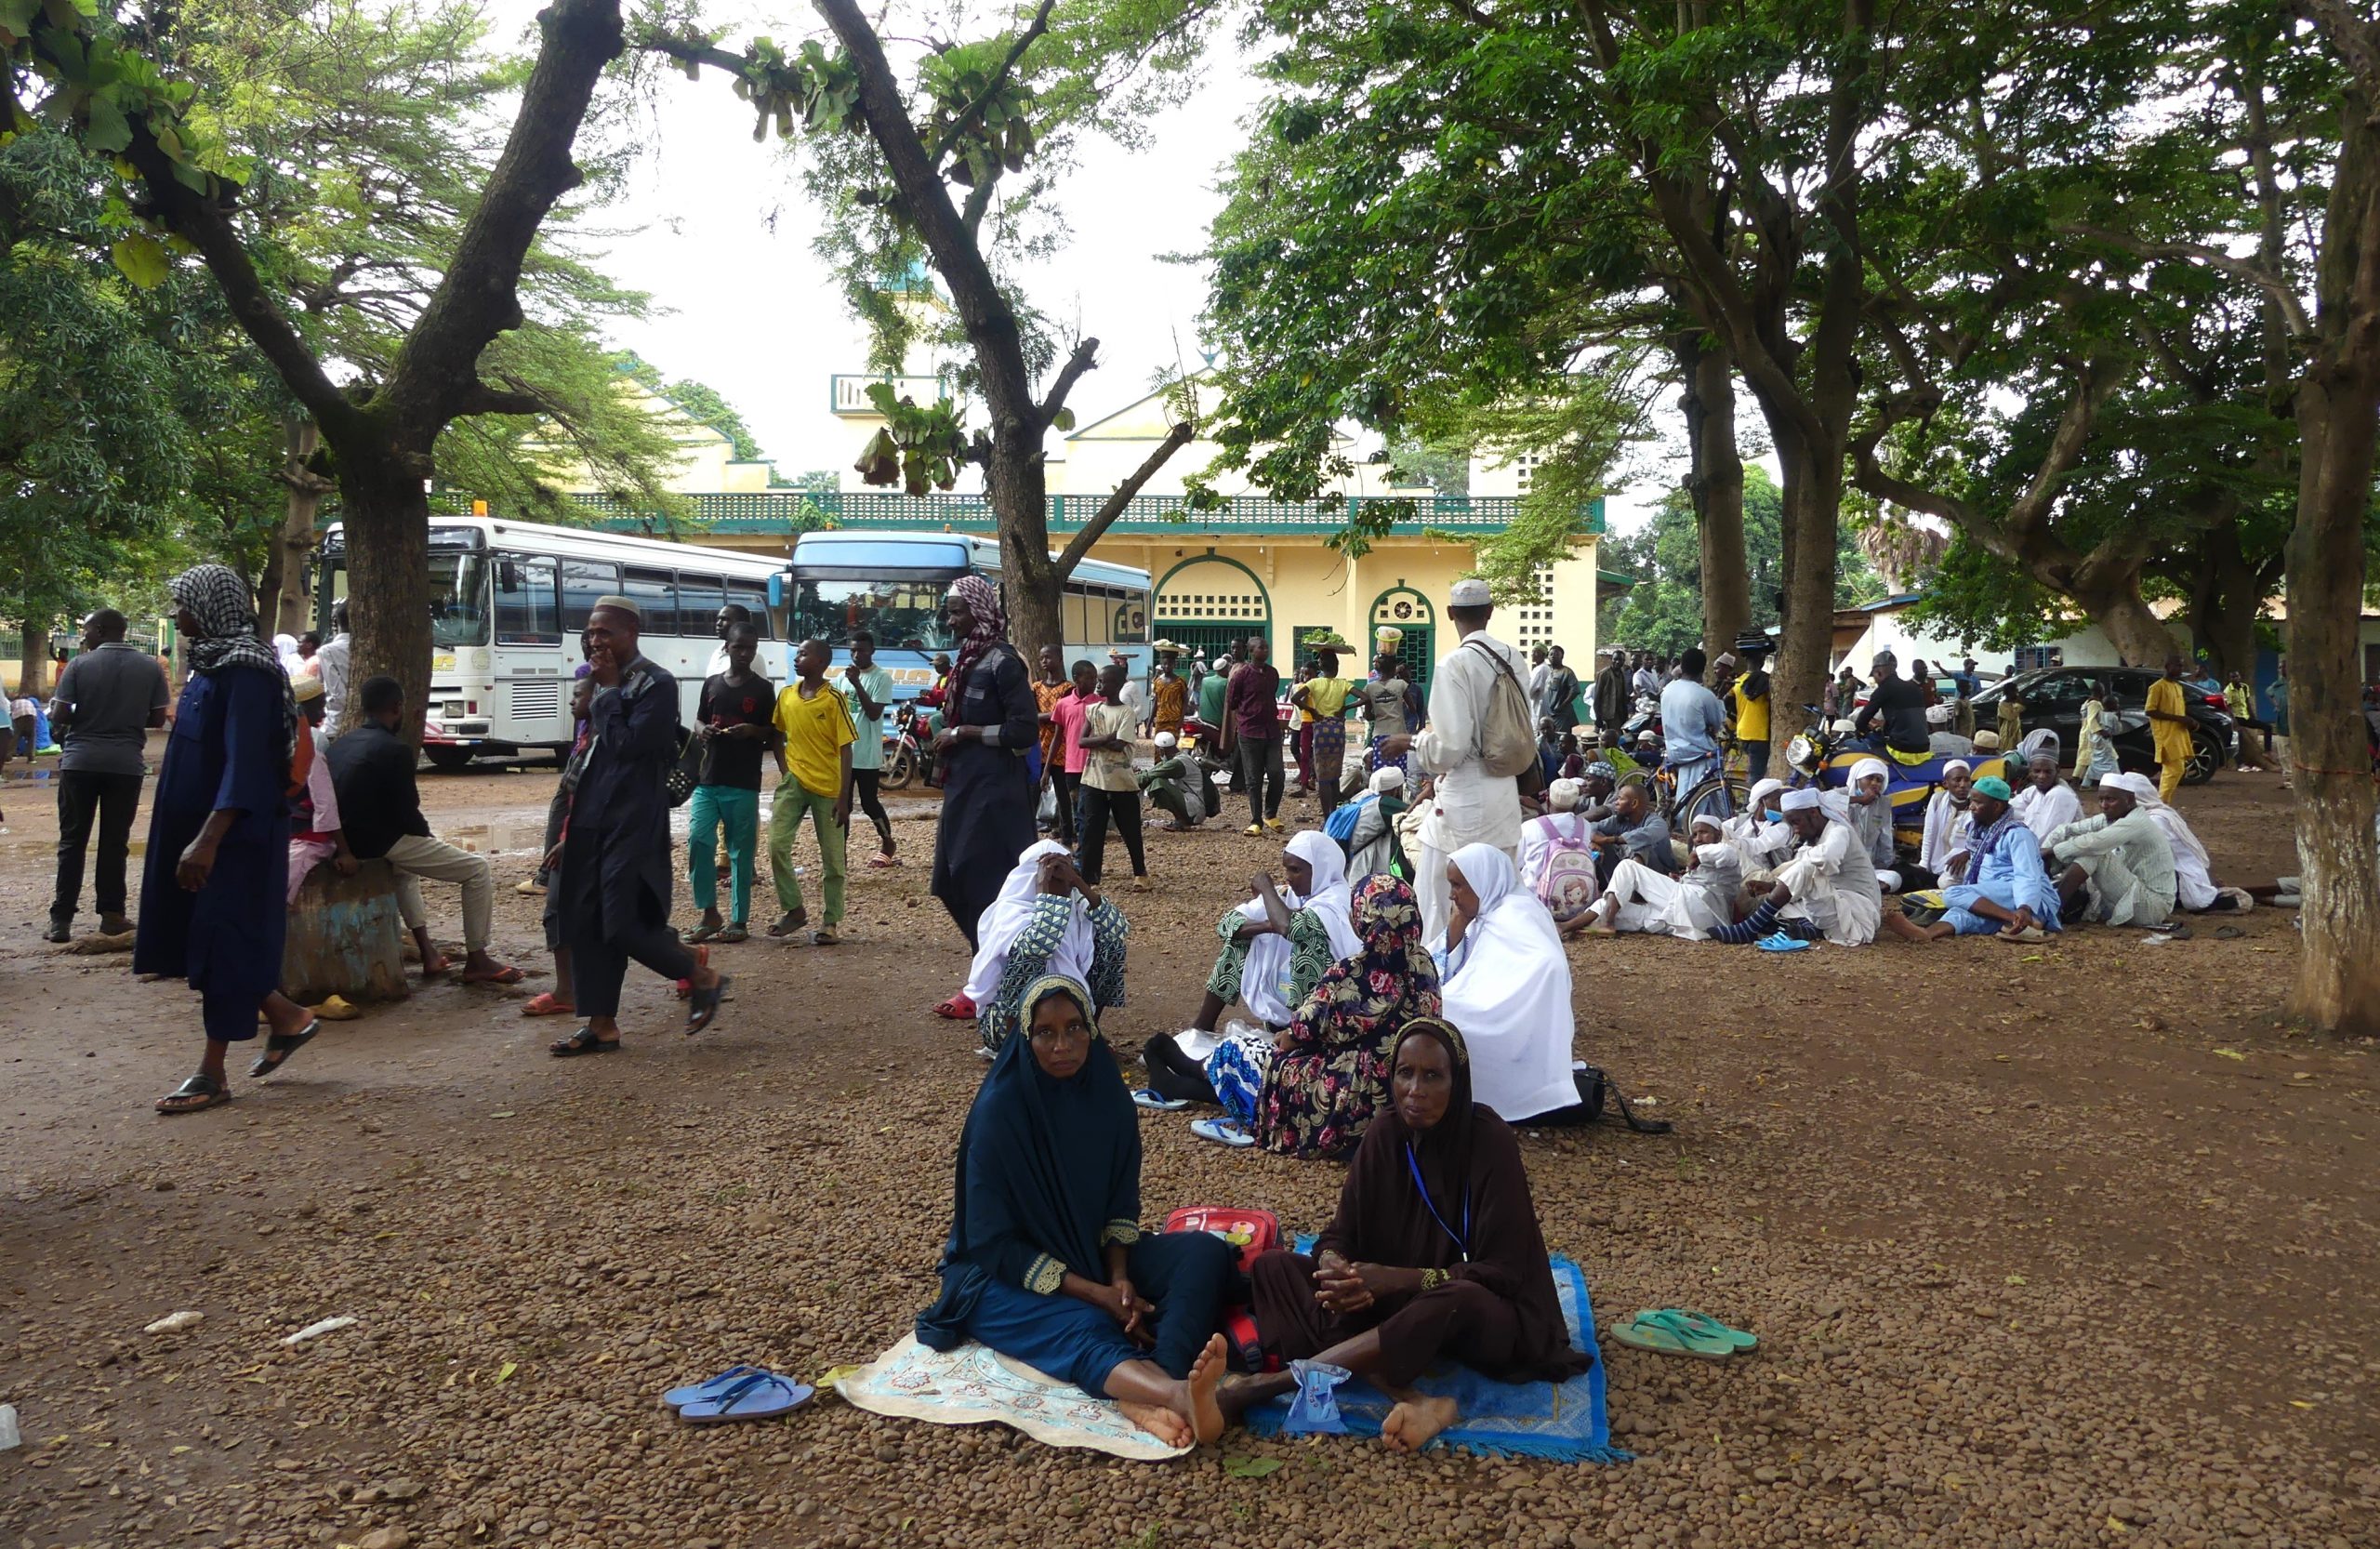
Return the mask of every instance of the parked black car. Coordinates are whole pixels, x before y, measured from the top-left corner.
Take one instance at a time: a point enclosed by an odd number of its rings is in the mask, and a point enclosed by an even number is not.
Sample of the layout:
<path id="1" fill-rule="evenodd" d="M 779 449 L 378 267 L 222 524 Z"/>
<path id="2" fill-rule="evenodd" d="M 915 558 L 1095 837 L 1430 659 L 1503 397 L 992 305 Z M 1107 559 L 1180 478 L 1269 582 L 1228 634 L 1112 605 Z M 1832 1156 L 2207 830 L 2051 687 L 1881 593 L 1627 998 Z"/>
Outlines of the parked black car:
<path id="1" fill-rule="evenodd" d="M 2109 708 L 2122 712 L 2122 724 L 2112 739 L 2123 769 L 2153 774 L 2156 764 L 2152 731 L 2143 712 L 2149 686 L 2162 674 L 2151 669 L 2061 667 L 2021 673 L 1982 691 L 1975 699 L 1978 727 L 1994 726 L 2001 698 L 2013 688 L 2022 708 L 2022 724 L 2027 733 L 2045 726 L 2057 732 L 2062 760 L 2070 765 L 2078 745 L 2081 710 L 2097 681 L 2109 681 L 2115 694 Z M 2194 750 L 2184 775 L 2184 784 L 2202 784 L 2227 762 L 2234 724 L 2222 698 L 2184 682 L 2183 691 L 2194 725 Z"/>

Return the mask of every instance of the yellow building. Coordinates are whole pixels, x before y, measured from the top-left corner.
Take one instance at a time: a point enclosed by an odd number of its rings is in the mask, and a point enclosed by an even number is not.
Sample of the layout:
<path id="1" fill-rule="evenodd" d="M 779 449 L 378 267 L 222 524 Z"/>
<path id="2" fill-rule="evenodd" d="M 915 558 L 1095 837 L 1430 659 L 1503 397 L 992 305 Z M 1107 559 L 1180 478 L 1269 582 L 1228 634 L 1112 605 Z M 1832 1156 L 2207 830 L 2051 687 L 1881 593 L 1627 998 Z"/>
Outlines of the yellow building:
<path id="1" fill-rule="evenodd" d="M 1183 476 L 1208 467 L 1220 448 L 1197 439 L 1176 452 L 1092 548 L 1095 558 L 1148 571 L 1153 585 L 1152 634 L 1214 657 L 1233 641 L 1263 632 L 1277 663 L 1290 662 L 1298 642 L 1326 630 L 1361 646 L 1384 624 L 1403 630 L 1400 655 L 1421 682 L 1454 640 L 1443 616 L 1451 582 L 1475 569 L 1474 544 L 1514 519 L 1534 459 L 1474 454 L 1465 497 L 1385 483 L 1381 466 L 1359 462 L 1344 487 L 1317 502 L 1282 503 L 1225 483 L 1220 508 L 1194 510 L 1184 497 Z M 677 487 L 693 497 L 702 525 L 698 541 L 719 547 L 785 551 L 808 508 L 838 528 L 955 531 L 991 536 L 996 524 L 981 495 L 958 493 L 918 497 L 863 486 L 847 468 L 840 491 L 812 495 L 729 481 L 749 466 L 726 463 L 697 435 L 690 435 L 687 479 Z M 1173 417 L 1167 392 L 1160 390 L 1052 438 L 1047 470 L 1052 544 L 1077 531 L 1169 432 Z M 1630 580 L 1597 569 L 1604 509 L 1597 499 L 1564 560 L 1540 569 L 1539 597 L 1517 608 L 1499 608 L 1493 632 L 1522 646 L 1561 643 L 1582 678 L 1591 676 L 1599 597 Z M 915 357 L 899 376 L 836 375 L 829 379 L 828 411 L 848 427 L 853 456 L 881 420 L 865 396 L 868 384 L 885 380 L 920 403 L 943 391 L 942 380 Z M 1394 502 L 1394 524 L 1354 561 L 1326 546 L 1357 514 Z M 901 285 L 897 304 L 932 311 L 942 303 L 920 279 Z M 1361 672 L 1369 654 L 1341 667 Z"/>

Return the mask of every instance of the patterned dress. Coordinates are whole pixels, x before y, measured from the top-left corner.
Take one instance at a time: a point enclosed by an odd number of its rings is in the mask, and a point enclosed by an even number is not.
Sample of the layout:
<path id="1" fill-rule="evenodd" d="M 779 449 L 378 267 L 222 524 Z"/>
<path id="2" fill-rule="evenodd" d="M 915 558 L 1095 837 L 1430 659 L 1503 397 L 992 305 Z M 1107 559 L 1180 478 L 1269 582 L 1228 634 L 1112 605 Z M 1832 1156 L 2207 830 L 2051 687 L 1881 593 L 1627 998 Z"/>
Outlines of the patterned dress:
<path id="1" fill-rule="evenodd" d="M 1017 1029 L 1025 990 L 1051 973 L 1051 959 L 1064 936 L 1071 918 L 1071 898 L 1045 894 L 1036 898 L 1032 916 L 1011 946 L 998 988 L 990 1003 L 980 1011 L 977 1026 L 985 1049 L 996 1053 Z M 1125 1003 L 1124 973 L 1130 924 L 1113 903 L 1103 896 L 1101 903 L 1087 912 L 1093 943 L 1091 962 L 1084 982 L 1093 1000 L 1095 1015 Z"/>
<path id="2" fill-rule="evenodd" d="M 1301 1002 L 1289 1027 L 1281 1036 L 1255 1102 L 1253 1132 L 1262 1145 L 1277 1153 L 1299 1157 L 1343 1157 L 1353 1151 L 1389 1093 L 1389 1066 L 1399 1033 L 1414 1018 L 1437 1016 L 1441 1008 L 1437 971 L 1422 942 L 1420 907 L 1411 887 L 1391 875 L 1374 874 L 1356 885 L 1350 916 L 1362 944 L 1360 953 L 1329 966 Z"/>

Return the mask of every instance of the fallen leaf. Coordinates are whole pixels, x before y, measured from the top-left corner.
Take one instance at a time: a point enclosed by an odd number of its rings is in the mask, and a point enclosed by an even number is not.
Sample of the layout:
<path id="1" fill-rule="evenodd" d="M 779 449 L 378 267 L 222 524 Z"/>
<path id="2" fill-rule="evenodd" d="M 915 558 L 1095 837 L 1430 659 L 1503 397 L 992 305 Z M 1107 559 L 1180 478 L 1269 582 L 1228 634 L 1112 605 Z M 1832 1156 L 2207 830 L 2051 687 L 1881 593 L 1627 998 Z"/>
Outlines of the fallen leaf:
<path id="1" fill-rule="evenodd" d="M 2218 1047 L 2211 1052 L 2216 1055 L 2237 1061 L 2244 1061 L 2247 1056 L 2240 1052 L 2228 1048 Z"/>
<path id="2" fill-rule="evenodd" d="M 2292 1407 L 2309 1410 L 2317 1407 L 2313 1402 L 2294 1399 L 2289 1401 Z"/>
<path id="3" fill-rule="evenodd" d="M 2106 1525 L 2109 1530 L 2118 1534 L 2128 1534 L 2131 1530 L 2129 1527 L 2119 1518 L 2111 1515 L 2107 1518 Z"/>
<path id="4" fill-rule="evenodd" d="M 1225 1458 L 1223 1467 L 1226 1476 L 1237 1478 L 1263 1478 L 1279 1470 L 1283 1465 L 1282 1460 L 1276 1457 L 1252 1457 L 1236 1455 Z"/>
<path id="5" fill-rule="evenodd" d="M 518 1362 L 507 1361 L 498 1370 L 494 1380 L 497 1384 L 505 1382 L 518 1370 Z"/>
<path id="6" fill-rule="evenodd" d="M 2021 1275 L 2012 1274 L 2004 1277 L 2004 1284 L 2011 1286 L 2022 1286 L 2028 1283 L 2025 1277 Z"/>
<path id="7" fill-rule="evenodd" d="M 516 1112 L 512 1110 L 503 1110 L 493 1113 L 491 1117 L 496 1119 L 509 1119 L 516 1117 Z"/>
<path id="8" fill-rule="evenodd" d="M 2020 957 L 2020 962 L 2036 962 L 2044 960 L 2043 954 L 2031 954 Z"/>

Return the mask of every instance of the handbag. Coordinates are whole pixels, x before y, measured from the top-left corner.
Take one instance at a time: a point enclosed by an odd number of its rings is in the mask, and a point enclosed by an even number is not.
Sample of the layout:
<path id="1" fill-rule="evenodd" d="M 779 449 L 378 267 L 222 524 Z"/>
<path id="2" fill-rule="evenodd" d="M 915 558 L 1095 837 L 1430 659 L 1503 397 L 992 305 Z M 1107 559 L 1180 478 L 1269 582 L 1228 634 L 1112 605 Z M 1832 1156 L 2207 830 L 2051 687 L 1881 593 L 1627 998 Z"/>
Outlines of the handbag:
<path id="1" fill-rule="evenodd" d="M 1236 1269 L 1244 1277 L 1258 1256 L 1281 1246 L 1280 1222 L 1274 1212 L 1260 1209 L 1196 1206 L 1178 1209 L 1167 1215 L 1163 1228 L 1166 1232 L 1206 1231 L 1221 1238 L 1236 1251 Z M 1250 1307 L 1236 1304 L 1224 1307 L 1221 1328 L 1229 1346 L 1230 1358 L 1237 1370 L 1255 1372 L 1281 1370 L 1278 1357 L 1266 1355 Z"/>
<path id="2" fill-rule="evenodd" d="M 1574 1083 L 1579 1093 L 1584 1121 L 1591 1122 L 1602 1117 L 1607 1100 L 1615 1105 L 1621 1119 L 1630 1132 L 1641 1134 L 1663 1134 L 1673 1132 L 1674 1126 L 1671 1120 L 1640 1119 L 1633 1113 L 1624 1093 L 1604 1070 L 1587 1064 L 1574 1070 Z"/>
<path id="3" fill-rule="evenodd" d="M 693 730 L 681 727 L 677 756 L 666 776 L 665 787 L 669 807 L 675 808 L 686 803 L 699 781 L 705 750 L 701 742 Z"/>

